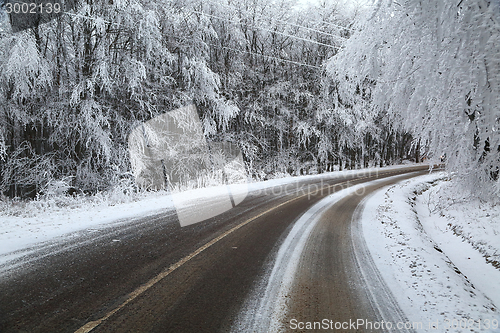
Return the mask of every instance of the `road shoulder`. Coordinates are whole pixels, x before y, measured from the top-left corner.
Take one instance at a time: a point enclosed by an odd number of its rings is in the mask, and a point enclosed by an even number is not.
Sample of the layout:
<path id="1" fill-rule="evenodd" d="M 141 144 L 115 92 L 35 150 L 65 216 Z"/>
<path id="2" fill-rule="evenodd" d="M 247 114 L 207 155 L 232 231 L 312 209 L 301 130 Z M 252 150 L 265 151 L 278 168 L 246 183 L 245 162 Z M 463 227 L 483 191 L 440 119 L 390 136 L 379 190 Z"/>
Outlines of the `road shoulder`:
<path id="1" fill-rule="evenodd" d="M 450 229 L 452 223 L 440 221 L 450 216 L 447 212 L 432 210 L 433 198 L 430 194 L 440 178 L 444 178 L 445 174 L 431 174 L 386 187 L 378 191 L 364 202 L 363 209 L 360 214 L 362 233 L 377 269 L 390 288 L 397 301 L 411 322 L 411 326 L 419 332 L 472 331 L 496 331 L 499 317 L 498 306 L 495 301 L 498 297 L 495 281 L 500 281 L 500 271 L 487 262 L 484 256 Z M 484 274 L 490 277 L 490 289 L 485 282 Z"/>

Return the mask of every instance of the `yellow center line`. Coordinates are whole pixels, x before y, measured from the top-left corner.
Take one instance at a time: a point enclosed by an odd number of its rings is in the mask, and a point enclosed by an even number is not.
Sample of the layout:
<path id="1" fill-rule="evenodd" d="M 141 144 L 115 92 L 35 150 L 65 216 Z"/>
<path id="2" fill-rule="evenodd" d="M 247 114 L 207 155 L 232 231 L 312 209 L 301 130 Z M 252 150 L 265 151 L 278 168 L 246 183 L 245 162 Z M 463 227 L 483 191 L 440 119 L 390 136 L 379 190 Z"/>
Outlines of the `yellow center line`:
<path id="1" fill-rule="evenodd" d="M 74 332 L 77 333 L 87 333 L 91 331 L 96 327 L 109 318 L 136 298 L 177 269 L 199 254 L 235 231 L 268 213 L 280 207 L 300 199 L 306 196 L 310 196 L 312 192 L 309 192 L 282 203 L 255 216 L 245 221 L 220 235 L 199 248 L 190 254 L 186 256 L 150 280 L 145 284 L 139 287 L 129 294 L 125 301 L 114 309 L 109 312 L 103 317 L 97 320 L 89 322 Z M 325 189 L 349 183 L 352 179 L 344 182 L 323 187 L 314 192 L 317 193 Z M 366 175 L 366 177 L 353 179 L 356 180 L 362 180 L 371 177 Z"/>

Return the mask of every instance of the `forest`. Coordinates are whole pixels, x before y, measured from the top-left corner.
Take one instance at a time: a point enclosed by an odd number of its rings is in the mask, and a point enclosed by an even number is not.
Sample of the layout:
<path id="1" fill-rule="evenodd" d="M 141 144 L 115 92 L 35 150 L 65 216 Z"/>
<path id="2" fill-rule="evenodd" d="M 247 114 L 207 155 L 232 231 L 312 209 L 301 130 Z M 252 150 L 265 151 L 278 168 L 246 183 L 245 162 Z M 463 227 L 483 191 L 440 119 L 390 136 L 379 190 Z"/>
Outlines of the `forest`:
<path id="1" fill-rule="evenodd" d="M 257 180 L 286 176 L 395 164 L 407 160 L 419 162 L 425 159 L 437 162 L 444 160 L 448 169 L 467 190 L 480 198 L 498 200 L 500 193 L 500 25 L 499 2 L 482 0 L 404 1 L 381 0 L 355 3 L 338 0 L 299 2 L 292 0 L 77 0 L 72 8 L 52 20 L 18 32 L 12 32 L 4 3 L 0 26 L 0 191 L 5 197 L 36 198 L 54 181 L 63 181 L 80 193 L 96 193 L 118 187 L 131 187 L 131 164 L 127 144 L 129 133 L 140 124 L 166 112 L 191 104 L 195 104 L 208 141 L 234 143 L 241 149 L 248 175 Z"/>

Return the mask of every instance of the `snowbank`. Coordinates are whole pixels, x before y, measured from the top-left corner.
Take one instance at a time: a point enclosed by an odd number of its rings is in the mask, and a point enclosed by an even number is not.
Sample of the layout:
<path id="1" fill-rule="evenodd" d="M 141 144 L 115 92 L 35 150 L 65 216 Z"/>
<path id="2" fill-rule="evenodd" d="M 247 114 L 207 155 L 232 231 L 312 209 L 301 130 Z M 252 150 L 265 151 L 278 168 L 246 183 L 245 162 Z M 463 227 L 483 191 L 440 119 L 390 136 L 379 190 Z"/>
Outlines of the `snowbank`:
<path id="1" fill-rule="evenodd" d="M 500 250 L 500 205 L 487 204 L 465 198 L 452 187 L 445 174 L 441 173 L 419 177 L 382 189 L 366 201 L 362 217 L 362 230 L 371 254 L 384 279 L 415 328 L 420 332 L 499 332 L 500 286 L 500 271 L 498 266 Z"/>

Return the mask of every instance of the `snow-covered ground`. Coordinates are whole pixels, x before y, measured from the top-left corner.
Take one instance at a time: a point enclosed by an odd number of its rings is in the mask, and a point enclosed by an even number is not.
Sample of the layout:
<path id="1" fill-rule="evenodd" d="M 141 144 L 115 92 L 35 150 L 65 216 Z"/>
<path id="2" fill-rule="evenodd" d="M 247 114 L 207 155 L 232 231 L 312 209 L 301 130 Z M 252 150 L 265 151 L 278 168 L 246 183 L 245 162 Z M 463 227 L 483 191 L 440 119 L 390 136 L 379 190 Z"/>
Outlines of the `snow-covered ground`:
<path id="1" fill-rule="evenodd" d="M 384 188 L 366 200 L 361 219 L 363 233 L 370 252 L 378 269 L 414 328 L 420 332 L 500 332 L 500 206 L 469 199 L 459 192 L 442 172 L 419 177 Z"/>
<path id="2" fill-rule="evenodd" d="M 80 231 L 90 232 L 127 223 L 132 219 L 145 217 L 163 212 L 172 211 L 181 206 L 185 208 L 200 206 L 201 201 L 205 205 L 207 200 L 214 202 L 218 201 L 220 197 L 227 195 L 227 186 L 217 186 L 176 193 L 174 197 L 163 192 L 144 194 L 133 197 L 126 196 L 122 193 L 111 193 L 106 196 L 98 195 L 90 198 L 82 197 L 73 198 L 65 197 L 56 197 L 28 202 L 0 202 L 0 267 L 5 266 L 8 262 L 35 251 L 39 248 L 39 244 L 52 243 L 78 235 Z M 268 190 L 270 194 L 283 194 L 283 184 L 295 184 L 301 181 L 325 178 L 344 177 L 355 174 L 363 175 L 374 174 L 378 171 L 385 170 L 395 170 L 409 165 L 401 165 L 383 168 L 375 168 L 347 171 L 340 171 L 318 175 L 280 178 L 267 181 L 244 184 L 230 185 L 231 194 Z M 286 186 L 286 191 L 294 191 L 298 189 L 293 186 Z M 280 189 L 273 192 L 273 188 Z"/>

